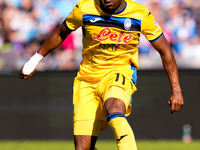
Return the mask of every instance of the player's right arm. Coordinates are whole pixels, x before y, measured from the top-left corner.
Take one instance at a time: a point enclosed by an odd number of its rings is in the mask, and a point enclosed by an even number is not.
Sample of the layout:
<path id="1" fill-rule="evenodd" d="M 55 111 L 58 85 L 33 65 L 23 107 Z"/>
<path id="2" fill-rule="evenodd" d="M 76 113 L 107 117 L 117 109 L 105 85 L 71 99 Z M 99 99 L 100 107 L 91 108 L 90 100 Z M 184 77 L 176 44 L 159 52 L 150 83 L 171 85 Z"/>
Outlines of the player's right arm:
<path id="1" fill-rule="evenodd" d="M 37 65 L 43 58 L 44 57 L 53 50 L 61 44 L 71 32 L 71 30 L 67 28 L 65 22 L 63 22 L 52 34 L 48 36 L 39 49 L 36 53 L 37 54 L 33 55 L 27 63 L 25 63 L 20 70 L 20 78 L 23 79 L 27 79 L 32 76 L 35 71 L 35 69 Z"/>
<path id="2" fill-rule="evenodd" d="M 66 26 L 64 21 L 50 36 L 48 36 L 38 51 L 38 55 L 39 54 L 43 56 L 45 56 L 61 44 L 71 32 L 71 30 L 69 30 Z"/>
<path id="3" fill-rule="evenodd" d="M 49 53 L 61 44 L 72 31 L 74 31 L 81 26 L 83 26 L 82 14 L 81 9 L 81 5 L 82 1 L 78 1 L 80 2 L 74 7 L 72 12 L 66 17 L 64 22 L 49 36 L 46 39 L 42 45 L 39 49 L 37 53 L 31 57 L 29 61 L 23 66 L 22 67 L 20 71 L 20 78 L 25 79 L 27 79 L 32 76 L 38 63 Z"/>

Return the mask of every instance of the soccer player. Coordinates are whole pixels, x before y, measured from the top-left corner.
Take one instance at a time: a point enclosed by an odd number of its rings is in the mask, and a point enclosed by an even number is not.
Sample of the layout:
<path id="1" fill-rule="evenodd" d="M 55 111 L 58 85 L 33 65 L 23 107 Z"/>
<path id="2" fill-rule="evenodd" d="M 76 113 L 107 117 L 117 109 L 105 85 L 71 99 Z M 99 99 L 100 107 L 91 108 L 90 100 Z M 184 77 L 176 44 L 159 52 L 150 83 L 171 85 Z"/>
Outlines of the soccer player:
<path id="1" fill-rule="evenodd" d="M 65 20 L 44 42 L 36 54 L 32 56 L 30 60 L 21 68 L 20 78 L 27 79 L 32 76 L 38 63 L 49 53 L 63 42 L 70 33 L 80 27 L 82 27 L 83 33 L 83 49 L 82 53 L 83 59 L 80 65 L 79 71 L 74 81 L 73 103 L 74 107 L 74 137 L 76 150 L 94 150 L 99 131 L 107 129 L 108 125 L 113 129 L 117 145 L 119 150 L 136 150 L 137 148 L 133 132 L 126 118 L 131 113 L 132 95 L 137 89 L 135 85 L 137 80 L 138 58 L 138 50 L 136 47 L 139 43 L 140 33 L 144 34 L 146 38 L 159 53 L 170 82 L 172 95 L 168 103 L 171 107 L 171 114 L 180 109 L 184 102 L 180 86 L 177 67 L 173 53 L 165 37 L 159 24 L 147 8 L 137 3 L 130 0 L 80 0 L 71 13 L 67 16 Z"/>

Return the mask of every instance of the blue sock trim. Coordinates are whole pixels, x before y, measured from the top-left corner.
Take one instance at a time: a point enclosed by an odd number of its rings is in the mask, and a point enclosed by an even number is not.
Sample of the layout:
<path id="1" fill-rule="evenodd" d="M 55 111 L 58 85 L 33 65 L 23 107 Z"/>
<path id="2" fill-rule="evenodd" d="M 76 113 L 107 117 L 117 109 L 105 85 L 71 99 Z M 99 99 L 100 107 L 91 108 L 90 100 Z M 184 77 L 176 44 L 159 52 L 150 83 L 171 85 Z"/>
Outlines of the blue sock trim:
<path id="1" fill-rule="evenodd" d="M 107 116 L 107 120 L 108 122 L 113 119 L 118 117 L 122 117 L 126 118 L 125 114 L 118 112 L 117 113 L 113 113 Z"/>

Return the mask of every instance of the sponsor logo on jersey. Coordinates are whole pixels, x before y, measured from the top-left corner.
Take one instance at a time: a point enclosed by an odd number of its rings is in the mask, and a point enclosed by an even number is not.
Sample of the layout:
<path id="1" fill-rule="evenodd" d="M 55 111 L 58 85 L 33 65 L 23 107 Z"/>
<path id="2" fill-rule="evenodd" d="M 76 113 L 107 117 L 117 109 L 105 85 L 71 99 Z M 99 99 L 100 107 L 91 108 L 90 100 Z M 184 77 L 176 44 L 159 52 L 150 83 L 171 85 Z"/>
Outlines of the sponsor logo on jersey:
<path id="1" fill-rule="evenodd" d="M 99 49 L 103 51 L 115 52 L 120 48 L 120 44 L 101 44 L 100 42 Z"/>
<path id="2" fill-rule="evenodd" d="M 124 23 L 124 27 L 126 30 L 130 30 L 131 26 L 131 20 L 128 18 L 127 18 Z"/>
<path id="3" fill-rule="evenodd" d="M 100 41 L 100 42 L 108 40 L 117 42 L 118 43 L 123 43 L 127 44 L 130 43 L 133 37 L 133 35 L 127 34 L 126 35 L 123 31 L 118 34 L 116 33 L 111 33 L 111 29 L 109 28 L 105 28 L 101 30 L 97 36 L 93 36 L 93 39 L 96 40 Z"/>

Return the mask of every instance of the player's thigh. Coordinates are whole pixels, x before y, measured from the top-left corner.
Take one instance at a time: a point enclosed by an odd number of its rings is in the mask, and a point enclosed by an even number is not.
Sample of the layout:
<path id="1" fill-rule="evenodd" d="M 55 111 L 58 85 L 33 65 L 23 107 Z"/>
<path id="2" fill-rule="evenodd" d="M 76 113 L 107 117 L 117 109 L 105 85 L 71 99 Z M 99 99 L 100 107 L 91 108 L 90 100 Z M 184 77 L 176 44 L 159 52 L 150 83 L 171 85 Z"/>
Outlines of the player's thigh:
<path id="1" fill-rule="evenodd" d="M 112 108 L 116 106 L 117 107 L 123 108 L 124 104 L 125 106 L 126 114 L 128 114 L 130 113 L 132 100 L 131 100 L 133 92 L 134 92 L 135 85 L 131 82 L 131 78 L 128 78 L 124 75 L 120 73 L 116 73 L 109 76 L 103 81 L 99 84 L 98 89 L 99 95 L 101 95 L 104 104 L 106 102 L 106 105 Z M 105 101 L 109 100 L 109 102 L 107 102 Z M 107 108 L 106 108 L 107 110 L 109 109 Z"/>
<path id="2" fill-rule="evenodd" d="M 99 99 L 95 92 L 95 89 L 93 84 L 85 82 L 80 82 L 80 83 L 78 86 L 76 93 L 74 97 L 74 119 L 73 117 L 74 125 L 74 135 L 85 135 L 98 136 L 98 135 L 104 121 L 105 122 L 106 121 L 106 117 L 105 116 L 106 112 L 104 110 L 102 101 L 100 100 Z"/>
<path id="3" fill-rule="evenodd" d="M 93 84 L 81 81 L 77 87 L 73 98 L 74 100 L 74 121 L 83 120 L 102 120 L 104 119 L 103 110 L 103 104 L 101 100 L 98 99 L 100 98 L 96 95 L 95 91 L 96 91 L 95 85 L 93 85 Z"/>
<path id="4" fill-rule="evenodd" d="M 105 94 L 105 105 L 108 111 L 108 108 L 117 109 L 121 110 L 122 111 L 127 110 L 130 104 L 131 97 L 132 93 L 128 90 L 120 87 L 114 85 L 110 87 Z"/>

